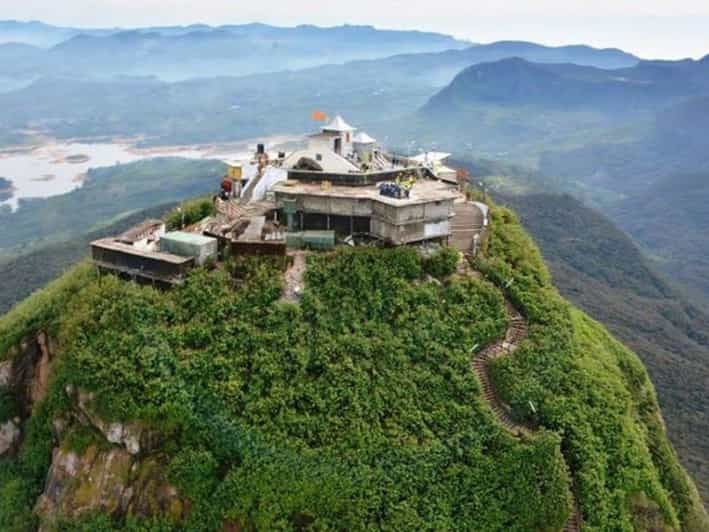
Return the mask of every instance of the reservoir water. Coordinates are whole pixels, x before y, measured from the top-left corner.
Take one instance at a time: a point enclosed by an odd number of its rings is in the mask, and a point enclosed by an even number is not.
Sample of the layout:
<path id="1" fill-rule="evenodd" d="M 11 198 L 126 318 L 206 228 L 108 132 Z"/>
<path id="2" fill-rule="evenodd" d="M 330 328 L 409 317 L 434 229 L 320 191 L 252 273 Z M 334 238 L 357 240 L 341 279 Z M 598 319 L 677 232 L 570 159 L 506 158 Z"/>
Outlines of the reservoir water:
<path id="1" fill-rule="evenodd" d="M 249 157 L 255 148 L 256 142 L 264 142 L 270 145 L 291 140 L 286 137 L 272 137 L 272 138 L 215 146 L 179 146 L 144 149 L 137 148 L 130 143 L 114 142 L 97 143 L 67 142 L 54 141 L 31 148 L 0 151 L 0 176 L 10 180 L 14 187 L 14 195 L 0 204 L 9 204 L 15 210 L 20 198 L 38 197 L 43 198 L 66 193 L 82 185 L 83 179 L 89 169 L 124 164 L 156 157 L 170 157 L 174 156 L 195 159 L 241 160 Z"/>

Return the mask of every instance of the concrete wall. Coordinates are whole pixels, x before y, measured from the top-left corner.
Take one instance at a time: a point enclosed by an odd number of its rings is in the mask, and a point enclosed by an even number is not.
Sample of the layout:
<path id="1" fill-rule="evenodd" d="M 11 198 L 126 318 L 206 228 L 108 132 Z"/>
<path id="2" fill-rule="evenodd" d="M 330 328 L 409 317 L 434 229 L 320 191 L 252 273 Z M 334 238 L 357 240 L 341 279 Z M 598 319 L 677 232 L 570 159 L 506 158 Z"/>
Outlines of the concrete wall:
<path id="1" fill-rule="evenodd" d="M 371 232 L 372 236 L 396 245 L 400 245 L 432 239 L 446 238 L 450 236 L 450 225 L 448 221 L 444 221 L 433 223 L 416 222 L 402 225 L 397 225 L 391 224 L 383 220 L 373 218 L 371 221 Z"/>
<path id="2" fill-rule="evenodd" d="M 277 193 L 277 203 L 280 208 L 284 198 L 295 198 L 298 212 L 305 213 L 304 220 L 305 228 L 326 229 L 326 221 L 319 215 L 371 217 L 370 229 L 373 236 L 395 244 L 404 244 L 434 238 L 447 238 L 450 234 L 450 217 L 453 211 L 453 200 L 442 200 L 419 204 L 397 206 L 371 199 L 347 198 L 337 198 L 326 196 L 304 195 L 289 195 L 282 193 Z M 300 213 L 295 220 L 300 220 Z"/>
<path id="3" fill-rule="evenodd" d="M 128 250 L 125 251 L 103 247 L 99 244 L 92 244 L 91 248 L 93 261 L 96 261 L 102 265 L 111 266 L 117 271 L 125 273 L 136 272 L 142 272 L 151 276 L 168 279 L 183 277 L 191 267 L 194 261 L 190 258 L 186 258 L 184 263 L 178 264 L 171 262 L 161 260 L 159 254 L 155 256 L 146 256 L 140 253 L 133 253 Z"/>
<path id="4" fill-rule="evenodd" d="M 443 200 L 422 204 L 410 205 L 398 207 L 378 202 L 374 202 L 374 215 L 391 223 L 398 224 L 405 224 L 417 221 L 424 221 L 428 222 L 433 221 L 447 220 L 451 215 L 453 208 L 453 204 L 452 200 Z"/>

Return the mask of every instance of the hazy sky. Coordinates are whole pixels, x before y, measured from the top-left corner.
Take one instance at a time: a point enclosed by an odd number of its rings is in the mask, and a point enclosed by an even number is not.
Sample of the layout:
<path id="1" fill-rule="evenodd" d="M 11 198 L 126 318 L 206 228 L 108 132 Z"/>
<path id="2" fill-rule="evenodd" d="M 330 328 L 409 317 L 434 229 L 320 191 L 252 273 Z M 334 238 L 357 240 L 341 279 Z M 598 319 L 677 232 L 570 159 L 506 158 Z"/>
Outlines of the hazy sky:
<path id="1" fill-rule="evenodd" d="M 503 39 L 531 40 L 547 44 L 586 43 L 603 47 L 619 47 L 646 57 L 699 57 L 709 54 L 709 0 L 508 0 L 504 3 L 478 0 L 352 0 L 338 2 L 334 0 L 251 0 L 246 2 L 237 0 L 0 0 L 0 19 L 14 18 L 22 20 L 36 19 L 55 24 L 78 26 L 136 26 L 186 24 L 202 22 L 214 25 L 257 21 L 281 25 L 309 23 L 321 25 L 354 24 L 369 24 L 385 28 L 419 29 L 449 33 L 478 42 L 487 42 Z"/>

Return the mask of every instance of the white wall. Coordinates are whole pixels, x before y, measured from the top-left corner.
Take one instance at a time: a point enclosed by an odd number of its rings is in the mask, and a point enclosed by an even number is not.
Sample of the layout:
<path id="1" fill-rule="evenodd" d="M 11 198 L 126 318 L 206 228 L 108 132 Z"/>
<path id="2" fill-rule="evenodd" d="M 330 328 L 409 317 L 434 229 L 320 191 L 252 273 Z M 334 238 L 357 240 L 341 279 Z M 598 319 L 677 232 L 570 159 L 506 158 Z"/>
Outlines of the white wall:
<path id="1" fill-rule="evenodd" d="M 281 168 L 268 167 L 260 181 L 256 184 L 251 197 L 251 201 L 262 201 L 265 197 L 267 191 L 278 182 L 285 181 L 287 178 L 287 171 Z"/>

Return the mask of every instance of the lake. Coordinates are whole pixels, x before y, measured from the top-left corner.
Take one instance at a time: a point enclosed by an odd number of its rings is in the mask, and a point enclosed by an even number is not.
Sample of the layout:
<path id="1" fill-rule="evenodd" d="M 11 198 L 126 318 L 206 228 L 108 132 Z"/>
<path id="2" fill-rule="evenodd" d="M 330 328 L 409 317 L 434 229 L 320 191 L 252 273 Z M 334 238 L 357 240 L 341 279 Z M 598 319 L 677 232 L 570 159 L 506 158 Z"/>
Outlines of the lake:
<path id="1" fill-rule="evenodd" d="M 51 141 L 34 147 L 0 151 L 0 176 L 10 180 L 14 187 L 14 195 L 0 204 L 7 204 L 16 209 L 19 198 L 44 198 L 66 193 L 81 186 L 88 169 L 123 164 L 156 157 L 181 157 L 195 159 L 241 160 L 249 158 L 254 151 L 257 143 L 262 142 L 270 147 L 293 140 L 291 137 L 279 136 L 269 138 L 222 145 L 202 146 L 176 146 L 140 149 L 130 142 L 103 142 L 99 143 Z"/>

